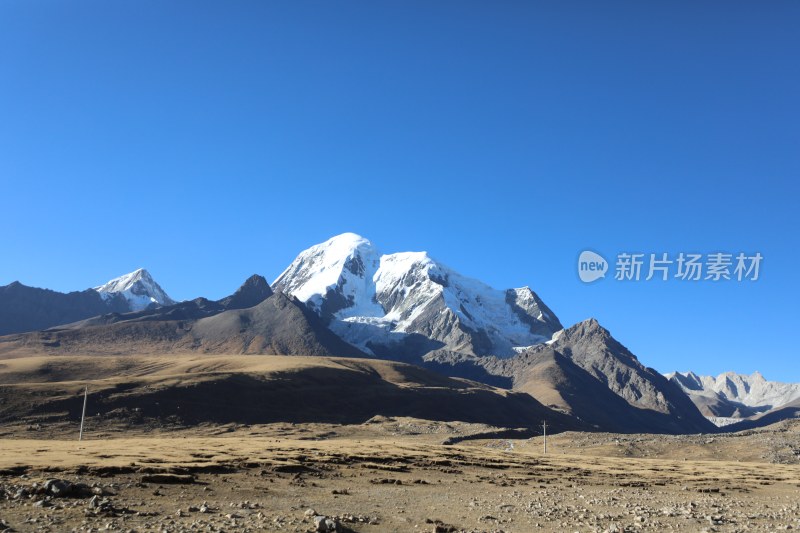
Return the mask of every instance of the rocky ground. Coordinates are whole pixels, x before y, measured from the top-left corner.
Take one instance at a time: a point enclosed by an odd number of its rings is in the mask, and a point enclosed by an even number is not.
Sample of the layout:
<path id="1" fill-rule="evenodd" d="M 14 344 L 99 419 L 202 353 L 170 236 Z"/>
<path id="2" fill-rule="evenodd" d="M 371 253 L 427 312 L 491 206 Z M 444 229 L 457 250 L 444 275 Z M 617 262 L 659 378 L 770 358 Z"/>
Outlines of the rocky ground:
<path id="1" fill-rule="evenodd" d="M 541 438 L 496 438 L 499 429 L 479 424 L 442 423 L 411 419 L 378 417 L 362 425 L 274 424 L 259 426 L 221 426 L 122 432 L 95 426 L 79 444 L 66 426 L 56 434 L 19 428 L 5 433 L 0 443 L 0 530 L 29 531 L 346 531 L 369 532 L 400 531 L 598 531 L 772 531 L 800 529 L 800 465 L 775 463 L 766 451 L 798 442 L 798 428 L 791 424 L 736 437 L 681 437 L 568 433 L 551 436 L 547 455 L 543 454 Z M 687 458 L 674 450 L 681 444 L 690 452 Z M 712 447 L 706 457 L 693 451 Z"/>

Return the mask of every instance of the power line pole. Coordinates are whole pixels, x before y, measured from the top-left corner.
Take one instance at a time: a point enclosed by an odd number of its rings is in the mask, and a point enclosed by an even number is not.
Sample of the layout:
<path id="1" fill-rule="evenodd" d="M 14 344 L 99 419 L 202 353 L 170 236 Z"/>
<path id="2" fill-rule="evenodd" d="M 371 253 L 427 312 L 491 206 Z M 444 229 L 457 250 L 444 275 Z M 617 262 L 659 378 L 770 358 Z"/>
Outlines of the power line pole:
<path id="1" fill-rule="evenodd" d="M 86 385 L 85 389 L 83 406 L 82 413 L 81 422 L 80 426 L 79 441 L 82 441 L 82 437 L 83 433 L 85 416 L 87 404 L 88 394 L 88 385 Z"/>
<path id="2" fill-rule="evenodd" d="M 543 420 L 542 427 L 543 427 L 544 445 L 543 443 L 544 449 L 544 454 L 548 453 L 547 452 L 547 435 L 546 431 L 547 427 L 546 424 L 546 420 Z"/>

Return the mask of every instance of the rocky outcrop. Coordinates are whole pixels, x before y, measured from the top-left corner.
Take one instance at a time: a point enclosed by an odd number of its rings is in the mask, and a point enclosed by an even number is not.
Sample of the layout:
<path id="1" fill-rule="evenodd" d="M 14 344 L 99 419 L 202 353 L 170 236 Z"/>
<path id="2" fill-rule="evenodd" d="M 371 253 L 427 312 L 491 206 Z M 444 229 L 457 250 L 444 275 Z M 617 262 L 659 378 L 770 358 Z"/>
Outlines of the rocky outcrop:
<path id="1" fill-rule="evenodd" d="M 677 433 L 715 431 L 715 426 L 705 419 L 696 407 L 680 389 L 656 371 L 641 364 L 637 358 L 593 318 L 558 333 L 552 342 L 531 348 L 510 359 L 483 358 L 476 361 L 490 373 L 511 378 L 514 389 L 526 391 L 543 403 L 570 413 L 605 430 L 634 432 L 643 431 Z"/>

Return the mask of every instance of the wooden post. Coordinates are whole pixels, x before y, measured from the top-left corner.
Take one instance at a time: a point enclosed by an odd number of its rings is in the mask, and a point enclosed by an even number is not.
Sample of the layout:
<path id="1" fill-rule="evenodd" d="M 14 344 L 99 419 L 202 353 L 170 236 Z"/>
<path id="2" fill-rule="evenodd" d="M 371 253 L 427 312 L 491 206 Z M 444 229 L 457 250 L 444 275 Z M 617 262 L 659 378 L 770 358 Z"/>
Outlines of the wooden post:
<path id="1" fill-rule="evenodd" d="M 544 445 L 543 443 L 544 449 L 544 454 L 548 453 L 547 452 L 547 441 L 546 424 L 546 420 L 543 420 L 543 427 Z"/>
<path id="2" fill-rule="evenodd" d="M 82 441 L 82 437 L 83 433 L 85 416 L 87 404 L 88 394 L 88 384 L 85 388 L 84 400 L 83 405 L 81 421 L 80 426 L 79 441 Z"/>

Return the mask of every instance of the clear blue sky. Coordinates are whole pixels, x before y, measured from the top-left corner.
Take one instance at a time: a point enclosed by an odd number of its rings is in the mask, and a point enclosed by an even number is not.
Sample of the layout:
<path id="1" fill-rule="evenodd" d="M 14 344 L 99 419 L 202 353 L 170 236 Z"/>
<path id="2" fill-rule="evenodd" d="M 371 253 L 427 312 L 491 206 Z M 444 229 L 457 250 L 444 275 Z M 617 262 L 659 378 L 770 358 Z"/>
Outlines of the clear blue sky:
<path id="1" fill-rule="evenodd" d="M 384 251 L 425 250 L 457 270 L 501 288 L 531 285 L 568 326 L 593 315 L 647 364 L 661 371 L 691 369 L 702 373 L 762 371 L 770 379 L 800 381 L 797 340 L 800 121 L 800 4 L 796 2 L 351 2 L 53 1 L 7 0 L 0 4 L 0 177 L 2 188 L 0 285 L 13 281 L 60 290 L 84 289 L 143 265 L 175 299 L 226 296 L 253 272 L 273 280 L 301 249 L 347 230 L 365 235 Z M 574 262 L 584 247 L 612 256 L 618 252 L 761 252 L 765 258 L 757 283 L 580 283 Z"/>

